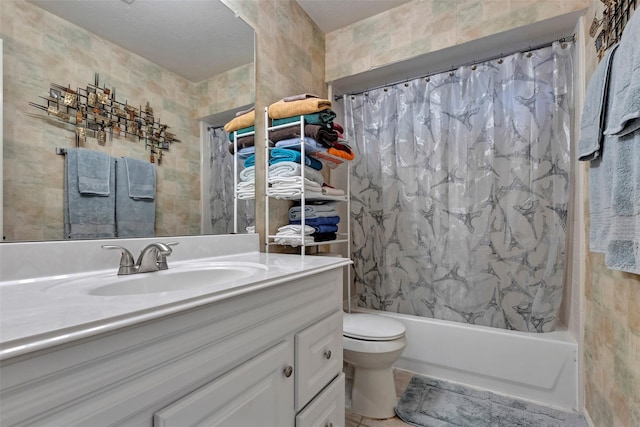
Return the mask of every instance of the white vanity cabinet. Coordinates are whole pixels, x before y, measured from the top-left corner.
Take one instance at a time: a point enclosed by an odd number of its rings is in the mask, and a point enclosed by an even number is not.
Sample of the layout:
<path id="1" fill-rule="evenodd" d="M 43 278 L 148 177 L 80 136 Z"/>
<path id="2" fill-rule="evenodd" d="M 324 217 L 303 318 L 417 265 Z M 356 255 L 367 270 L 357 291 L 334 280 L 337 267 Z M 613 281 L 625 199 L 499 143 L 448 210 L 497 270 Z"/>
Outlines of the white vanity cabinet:
<path id="1" fill-rule="evenodd" d="M 344 425 L 344 379 L 342 373 L 342 268 L 338 267 L 295 280 L 287 281 L 213 303 L 207 304 L 114 331 L 0 361 L 0 426 L 175 426 L 290 427 Z"/>

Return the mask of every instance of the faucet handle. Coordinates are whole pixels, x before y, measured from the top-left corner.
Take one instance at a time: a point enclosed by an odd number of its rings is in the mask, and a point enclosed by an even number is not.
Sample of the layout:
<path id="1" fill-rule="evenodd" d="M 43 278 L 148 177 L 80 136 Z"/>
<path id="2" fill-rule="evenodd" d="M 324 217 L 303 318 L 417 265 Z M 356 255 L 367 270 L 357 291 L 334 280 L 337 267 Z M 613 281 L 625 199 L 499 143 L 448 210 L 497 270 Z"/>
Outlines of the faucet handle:
<path id="1" fill-rule="evenodd" d="M 133 257 L 130 251 L 124 247 L 119 245 L 102 245 L 101 247 L 106 250 L 121 250 L 121 255 L 120 264 L 118 272 L 118 275 L 130 274 L 135 272 L 135 262 Z"/>
<path id="2" fill-rule="evenodd" d="M 157 255 L 157 261 L 158 269 L 160 270 L 164 270 L 168 269 L 168 266 L 166 258 L 170 254 L 158 252 Z M 168 242 L 163 244 L 167 246 L 167 247 L 171 246 L 175 246 L 179 244 L 179 242 L 173 241 L 174 242 Z"/>

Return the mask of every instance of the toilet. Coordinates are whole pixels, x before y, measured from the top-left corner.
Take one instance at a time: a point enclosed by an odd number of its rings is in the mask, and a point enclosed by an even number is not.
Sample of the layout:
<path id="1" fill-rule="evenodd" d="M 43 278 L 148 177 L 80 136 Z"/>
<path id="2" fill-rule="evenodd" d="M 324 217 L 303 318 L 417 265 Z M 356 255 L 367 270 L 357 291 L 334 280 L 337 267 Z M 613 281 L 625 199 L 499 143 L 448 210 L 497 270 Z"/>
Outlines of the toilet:
<path id="1" fill-rule="evenodd" d="M 353 381 L 350 411 L 369 418 L 383 419 L 395 416 L 395 407 L 397 402 L 395 386 L 392 369 L 392 364 L 398 360 L 406 346 L 405 327 L 400 321 L 379 315 L 363 313 L 343 313 L 343 352 L 344 360 L 353 366 Z"/>

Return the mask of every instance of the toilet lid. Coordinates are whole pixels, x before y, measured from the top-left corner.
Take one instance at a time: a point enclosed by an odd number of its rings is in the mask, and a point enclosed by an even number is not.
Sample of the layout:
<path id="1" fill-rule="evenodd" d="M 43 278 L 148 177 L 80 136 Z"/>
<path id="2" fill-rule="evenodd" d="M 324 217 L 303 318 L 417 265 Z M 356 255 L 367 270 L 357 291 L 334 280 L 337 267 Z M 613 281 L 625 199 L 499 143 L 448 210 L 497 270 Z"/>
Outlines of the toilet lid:
<path id="1" fill-rule="evenodd" d="M 402 337 L 405 332 L 405 327 L 400 321 L 379 315 L 362 313 L 350 314 L 344 312 L 343 319 L 343 335 L 347 337 L 352 338 L 373 341 L 383 341 L 396 339 Z"/>

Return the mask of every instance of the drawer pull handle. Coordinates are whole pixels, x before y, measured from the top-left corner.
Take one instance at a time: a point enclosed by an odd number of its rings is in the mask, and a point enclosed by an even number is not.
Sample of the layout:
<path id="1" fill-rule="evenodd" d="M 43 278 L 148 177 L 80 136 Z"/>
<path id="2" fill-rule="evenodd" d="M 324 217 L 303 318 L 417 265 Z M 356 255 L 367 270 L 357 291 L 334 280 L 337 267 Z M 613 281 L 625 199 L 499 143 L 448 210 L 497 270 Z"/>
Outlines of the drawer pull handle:
<path id="1" fill-rule="evenodd" d="M 284 369 L 284 373 L 285 377 L 289 378 L 292 374 L 293 373 L 293 369 L 292 366 L 288 366 Z"/>
<path id="2" fill-rule="evenodd" d="M 329 422 L 325 424 L 325 427 L 333 427 L 333 423 Z"/>
<path id="3" fill-rule="evenodd" d="M 326 359 L 330 359 L 332 355 L 332 354 L 331 350 L 326 350 L 324 353 L 324 355 Z"/>

